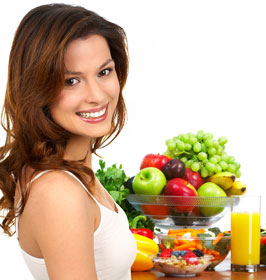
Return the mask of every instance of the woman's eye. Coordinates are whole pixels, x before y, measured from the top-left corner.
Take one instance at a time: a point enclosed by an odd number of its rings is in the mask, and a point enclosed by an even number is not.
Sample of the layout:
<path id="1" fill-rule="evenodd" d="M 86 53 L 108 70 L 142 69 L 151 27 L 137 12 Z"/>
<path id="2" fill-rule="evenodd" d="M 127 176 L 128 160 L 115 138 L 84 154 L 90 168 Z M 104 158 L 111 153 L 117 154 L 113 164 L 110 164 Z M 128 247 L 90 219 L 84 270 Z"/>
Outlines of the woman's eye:
<path id="1" fill-rule="evenodd" d="M 71 79 L 66 79 L 65 82 L 65 86 L 72 86 L 78 83 L 79 82 L 78 79 L 74 78 L 69 78 Z"/>
<path id="2" fill-rule="evenodd" d="M 108 68 L 107 69 L 103 69 L 103 70 L 99 72 L 98 76 L 101 77 L 102 76 L 106 76 L 110 74 L 110 72 L 114 69 Z"/>

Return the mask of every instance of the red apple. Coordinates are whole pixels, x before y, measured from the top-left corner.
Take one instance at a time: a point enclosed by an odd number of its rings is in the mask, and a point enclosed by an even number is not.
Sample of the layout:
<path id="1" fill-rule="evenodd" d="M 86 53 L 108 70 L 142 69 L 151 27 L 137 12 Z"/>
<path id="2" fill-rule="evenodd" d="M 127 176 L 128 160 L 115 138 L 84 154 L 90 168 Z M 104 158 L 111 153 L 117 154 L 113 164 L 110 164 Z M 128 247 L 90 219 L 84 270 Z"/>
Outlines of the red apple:
<path id="1" fill-rule="evenodd" d="M 179 196 L 174 198 L 175 204 L 177 204 L 173 207 L 176 211 L 181 212 L 191 212 L 194 208 L 192 199 L 189 197 L 192 197 L 197 196 L 197 192 L 195 188 L 187 181 L 181 178 L 175 178 L 173 179 L 168 181 L 165 187 L 164 191 L 164 195 L 175 196 Z"/>
<path id="2" fill-rule="evenodd" d="M 203 179 L 199 173 L 200 172 L 193 172 L 190 168 L 186 168 L 184 177 L 183 178 L 195 187 L 196 190 L 203 184 L 205 183 L 204 179 Z"/>
<path id="3" fill-rule="evenodd" d="M 147 167 L 154 167 L 160 169 L 161 171 L 163 167 L 170 159 L 171 161 L 171 158 L 165 155 L 157 154 L 147 154 L 143 159 L 140 166 L 140 169 L 143 169 Z"/>

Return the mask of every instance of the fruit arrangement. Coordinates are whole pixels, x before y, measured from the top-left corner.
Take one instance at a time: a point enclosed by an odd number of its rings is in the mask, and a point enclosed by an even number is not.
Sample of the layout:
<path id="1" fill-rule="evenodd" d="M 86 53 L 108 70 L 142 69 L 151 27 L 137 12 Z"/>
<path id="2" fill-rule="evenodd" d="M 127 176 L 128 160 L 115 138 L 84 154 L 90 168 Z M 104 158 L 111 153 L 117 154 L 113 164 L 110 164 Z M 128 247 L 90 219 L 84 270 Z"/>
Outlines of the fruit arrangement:
<path id="1" fill-rule="evenodd" d="M 157 219 L 164 219 L 169 215 L 178 217 L 183 216 L 194 216 L 209 217 L 214 216 L 222 212 L 224 208 L 223 205 L 215 204 L 218 200 L 216 200 L 212 203 L 201 205 L 196 198 L 225 198 L 232 195 L 243 195 L 247 188 L 245 184 L 237 179 L 241 175 L 240 170 L 240 164 L 235 161 L 234 157 L 227 155 L 224 148 L 227 141 L 226 137 L 220 137 L 217 141 L 213 139 L 212 134 L 200 131 L 195 135 L 191 133 L 185 134 L 181 134 L 174 138 L 166 141 L 168 149 L 165 154 L 147 154 L 143 159 L 140 165 L 140 170 L 135 176 L 130 178 L 130 188 L 132 193 L 140 195 L 151 195 L 156 196 L 161 195 L 174 197 L 175 202 L 173 206 L 145 203 L 140 207 L 143 213 Z"/>
<path id="2" fill-rule="evenodd" d="M 208 257 L 210 261 L 207 268 L 209 270 L 214 269 L 214 267 L 225 259 L 230 250 L 230 232 L 221 232 L 219 228 L 215 227 L 207 230 L 203 229 L 204 228 L 198 229 L 191 228 L 179 229 L 174 230 L 170 228 L 167 235 L 158 235 L 160 249 L 160 253 L 158 253 L 158 257 L 170 258 L 173 256 L 180 259 L 193 259 L 188 262 L 194 262 L 194 264 L 198 264 L 197 258 L 203 257 L 207 258 Z"/>
<path id="3" fill-rule="evenodd" d="M 210 177 L 214 174 L 219 173 L 223 171 L 227 171 L 235 174 L 238 179 L 241 175 L 240 168 L 240 164 L 236 162 L 234 157 L 228 155 L 225 151 L 225 145 L 227 142 L 227 138 L 223 136 L 218 138 L 218 140 L 213 139 L 213 135 L 210 133 L 206 133 L 200 129 L 196 134 L 190 133 L 184 134 L 180 134 L 176 136 L 171 139 L 166 140 L 167 150 L 164 154 L 172 158 L 176 158 L 180 159 L 185 163 L 186 167 L 190 168 L 194 171 L 200 172 L 201 176 L 204 178 Z"/>

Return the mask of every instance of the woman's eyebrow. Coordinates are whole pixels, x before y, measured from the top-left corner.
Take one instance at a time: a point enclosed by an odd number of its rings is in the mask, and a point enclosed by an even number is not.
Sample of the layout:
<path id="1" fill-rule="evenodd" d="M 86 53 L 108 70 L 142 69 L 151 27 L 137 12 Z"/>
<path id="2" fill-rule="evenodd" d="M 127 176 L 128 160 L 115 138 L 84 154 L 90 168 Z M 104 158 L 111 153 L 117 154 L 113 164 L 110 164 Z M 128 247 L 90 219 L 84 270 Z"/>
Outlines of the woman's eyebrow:
<path id="1" fill-rule="evenodd" d="M 78 72 L 65 70 L 64 73 L 66 75 L 82 75 L 82 72 Z"/>
<path id="2" fill-rule="evenodd" d="M 64 73 L 64 74 L 69 75 L 80 75 L 84 74 L 82 72 L 78 72 L 69 70 L 65 70 Z M 99 69 L 102 69 L 103 68 L 111 62 L 114 60 L 111 58 L 110 58 L 100 66 Z"/>
<path id="3" fill-rule="evenodd" d="M 111 62 L 114 60 L 111 58 L 108 59 L 108 60 L 99 67 L 99 69 L 102 69 L 103 68 Z"/>

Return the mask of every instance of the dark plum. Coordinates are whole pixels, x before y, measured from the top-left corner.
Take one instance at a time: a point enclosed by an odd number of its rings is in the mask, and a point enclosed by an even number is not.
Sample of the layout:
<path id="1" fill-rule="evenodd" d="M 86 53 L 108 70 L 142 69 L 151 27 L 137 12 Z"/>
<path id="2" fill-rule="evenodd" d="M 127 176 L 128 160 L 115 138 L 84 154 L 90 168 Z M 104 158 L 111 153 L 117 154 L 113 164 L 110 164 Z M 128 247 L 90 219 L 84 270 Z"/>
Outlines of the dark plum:
<path id="1" fill-rule="evenodd" d="M 133 176 L 130 178 L 124 183 L 124 187 L 129 189 L 130 193 L 133 194 L 134 194 L 132 186 L 133 178 L 134 180 L 135 176 Z"/>
<path id="2" fill-rule="evenodd" d="M 186 168 L 185 169 L 185 165 L 182 160 L 177 159 L 173 159 L 169 161 L 163 166 L 162 171 L 164 174 L 167 180 L 170 180 L 174 178 L 183 178 L 185 174 Z"/>

